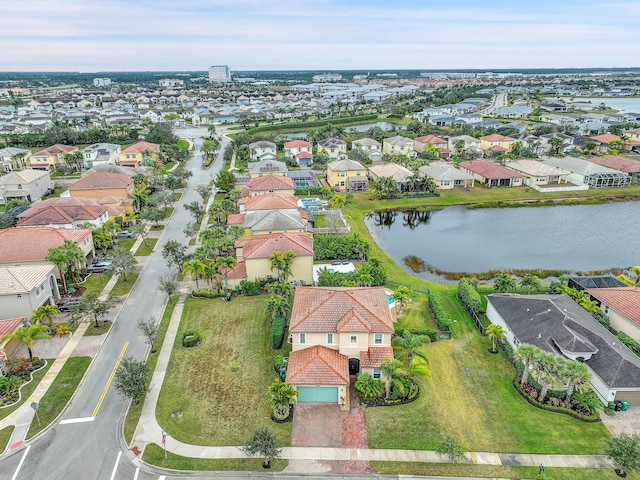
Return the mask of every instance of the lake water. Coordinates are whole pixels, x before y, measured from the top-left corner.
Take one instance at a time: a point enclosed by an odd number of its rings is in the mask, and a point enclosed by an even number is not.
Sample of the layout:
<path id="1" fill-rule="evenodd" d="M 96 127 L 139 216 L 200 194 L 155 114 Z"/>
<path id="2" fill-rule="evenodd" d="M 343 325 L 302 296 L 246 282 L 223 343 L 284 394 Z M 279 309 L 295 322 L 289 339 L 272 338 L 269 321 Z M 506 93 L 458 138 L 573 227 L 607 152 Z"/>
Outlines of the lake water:
<path id="1" fill-rule="evenodd" d="M 354 125 L 342 127 L 348 132 L 351 131 L 364 132 L 371 128 L 378 126 L 384 130 L 391 130 L 395 127 L 396 130 L 406 130 L 405 126 L 389 122 L 381 121 L 379 122 L 362 124 L 358 125 Z M 307 133 L 303 131 L 304 132 L 300 132 L 288 133 L 280 134 L 279 137 L 287 141 L 294 139 L 307 139 Z"/>
<path id="2" fill-rule="evenodd" d="M 598 105 L 603 102 L 607 107 L 626 112 L 633 112 L 635 113 L 640 112 L 640 98 L 629 98 L 623 97 L 617 98 L 581 97 L 576 97 L 575 100 L 588 102 L 589 101 L 595 105 Z"/>
<path id="3" fill-rule="evenodd" d="M 408 255 L 418 256 L 430 265 L 444 271 L 455 272 L 484 272 L 495 269 L 559 269 L 573 271 L 603 270 L 615 267 L 626 267 L 640 264 L 640 202 L 621 202 L 596 205 L 480 209 L 470 210 L 462 206 L 447 207 L 440 211 L 424 212 L 409 211 L 373 212 L 365 217 L 365 222 L 374 239 L 397 263 L 405 268 L 403 258 Z M 429 273 L 419 274 L 429 279 Z"/>

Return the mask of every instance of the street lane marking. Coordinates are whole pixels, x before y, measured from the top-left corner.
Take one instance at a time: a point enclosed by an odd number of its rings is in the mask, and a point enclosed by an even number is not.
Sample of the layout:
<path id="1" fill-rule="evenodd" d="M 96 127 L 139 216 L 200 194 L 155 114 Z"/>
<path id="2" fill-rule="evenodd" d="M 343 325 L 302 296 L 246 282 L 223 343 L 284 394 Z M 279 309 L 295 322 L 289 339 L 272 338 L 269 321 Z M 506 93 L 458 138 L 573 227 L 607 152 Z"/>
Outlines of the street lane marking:
<path id="1" fill-rule="evenodd" d="M 79 418 L 61 420 L 58 424 L 70 424 L 81 423 L 90 422 L 94 421 L 95 417 L 83 417 Z"/>
<path id="2" fill-rule="evenodd" d="M 167 476 L 163 475 L 159 477 L 158 480 L 166 480 L 166 477 Z"/>
<path id="3" fill-rule="evenodd" d="M 110 480 L 114 480 L 121 457 L 122 453 L 122 451 L 119 451 L 117 456 L 115 464 L 111 475 Z"/>
<path id="4" fill-rule="evenodd" d="M 129 344 L 128 340 L 124 345 L 116 363 L 106 384 L 97 404 L 92 414 L 92 417 L 96 417 L 103 402 L 109 388 L 115 376 L 117 370 Z"/>
<path id="5" fill-rule="evenodd" d="M 32 445 L 28 445 L 19 463 L 15 472 L 11 479 L 12 480 L 16 480 L 17 477 L 22 467 L 28 453 Z"/>
<path id="6" fill-rule="evenodd" d="M 135 472 L 133 480 L 137 480 L 138 478 L 139 473 L 140 469 L 141 468 L 137 467 Z"/>

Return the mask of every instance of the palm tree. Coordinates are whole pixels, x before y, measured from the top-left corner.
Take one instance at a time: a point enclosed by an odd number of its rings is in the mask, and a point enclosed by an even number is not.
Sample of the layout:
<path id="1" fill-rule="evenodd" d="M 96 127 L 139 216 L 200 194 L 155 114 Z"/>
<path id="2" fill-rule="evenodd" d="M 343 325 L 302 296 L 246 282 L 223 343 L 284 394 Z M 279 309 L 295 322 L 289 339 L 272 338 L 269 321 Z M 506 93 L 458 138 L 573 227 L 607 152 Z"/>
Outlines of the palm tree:
<path id="1" fill-rule="evenodd" d="M 285 282 L 292 272 L 293 262 L 296 256 L 294 252 L 290 250 L 283 253 L 274 251 L 272 255 L 269 259 L 271 263 L 271 270 L 277 270 L 278 274 L 278 281 L 281 283 Z"/>
<path id="2" fill-rule="evenodd" d="M 400 348 L 403 352 L 396 357 L 406 357 L 407 361 L 407 365 L 410 365 L 415 354 L 415 356 L 427 361 L 426 355 L 421 351 L 417 349 L 425 343 L 430 342 L 430 337 L 426 335 L 416 335 L 406 328 L 402 333 L 402 334 L 392 339 L 392 345 Z"/>
<path id="3" fill-rule="evenodd" d="M 501 326 L 496 324 L 491 324 L 486 328 L 486 333 L 488 337 L 492 342 L 491 352 L 495 353 L 497 352 L 496 345 L 498 343 L 502 343 L 506 338 L 506 333 L 505 329 Z"/>
<path id="4" fill-rule="evenodd" d="M 48 320 L 49 326 L 52 330 L 53 326 L 53 316 L 61 313 L 57 305 L 42 305 L 35 310 L 34 309 L 31 319 L 34 322 L 41 325 L 43 320 Z"/>
<path id="5" fill-rule="evenodd" d="M 532 365 L 537 362 L 539 357 L 542 352 L 537 346 L 529 344 L 521 344 L 515 352 L 516 358 L 523 362 L 524 366 L 523 372 L 520 384 L 523 385 L 527 382 L 529 370 Z"/>
<path id="6" fill-rule="evenodd" d="M 538 380 L 542 386 L 538 401 L 543 403 L 549 388 L 560 383 L 560 379 L 564 376 L 565 362 L 561 357 L 549 352 L 543 352 L 538 361 L 537 367 L 538 375 Z"/>
<path id="7" fill-rule="evenodd" d="M 219 269 L 223 270 L 224 274 L 225 284 L 225 291 L 228 291 L 228 275 L 229 271 L 235 271 L 235 267 L 237 264 L 237 260 L 233 257 L 228 256 L 224 257 L 218 257 L 217 262 Z"/>
<path id="8" fill-rule="evenodd" d="M 272 406 L 274 413 L 282 417 L 288 416 L 290 406 L 296 403 L 299 392 L 295 388 L 293 385 L 283 382 L 278 378 L 268 388 L 269 401 Z"/>
<path id="9" fill-rule="evenodd" d="M 287 317 L 291 306 L 289 300 L 282 295 L 274 294 L 267 301 L 265 305 L 265 311 L 272 313 L 272 318 L 281 317 Z"/>
<path id="10" fill-rule="evenodd" d="M 61 277 L 64 277 L 65 273 L 60 269 L 63 268 L 68 272 L 77 288 L 78 282 L 74 271 L 78 266 L 86 263 L 86 259 L 82 251 L 78 245 L 70 240 L 64 240 L 63 244 L 57 247 L 50 248 L 47 256 L 45 259 L 55 264 L 60 270 Z M 66 286 L 63 278 L 63 285 L 66 292 Z"/>
<path id="11" fill-rule="evenodd" d="M 209 286 L 212 286 L 213 280 L 217 275 L 218 273 L 218 264 L 215 262 L 210 262 L 207 264 L 205 264 L 203 271 L 203 277 L 206 279 Z"/>
<path id="12" fill-rule="evenodd" d="M 494 279 L 494 292 L 501 293 L 512 293 L 516 291 L 517 285 L 515 279 L 511 275 L 504 273 L 499 273 Z"/>
<path id="13" fill-rule="evenodd" d="M 30 360 L 33 361 L 33 355 L 32 351 L 36 339 L 50 339 L 50 336 L 46 332 L 46 326 L 35 324 L 37 325 L 25 326 L 17 330 L 10 334 L 5 335 L 2 337 L 2 341 L 9 340 L 16 340 L 25 345 L 28 351 Z"/>
<path id="14" fill-rule="evenodd" d="M 629 268 L 629 271 L 635 274 L 635 278 L 630 278 L 626 276 L 623 274 L 619 275 L 617 278 L 628 285 L 633 286 L 640 286 L 640 266 L 634 266 Z"/>
<path id="15" fill-rule="evenodd" d="M 575 390 L 582 392 L 587 389 L 591 378 L 591 374 L 586 364 L 575 361 L 567 362 L 566 368 L 567 390 L 566 399 L 569 403 Z"/>
<path id="16" fill-rule="evenodd" d="M 189 273 L 192 279 L 195 279 L 196 283 L 196 288 L 199 288 L 198 277 L 204 273 L 205 264 L 198 260 L 194 259 L 186 262 L 183 264 L 182 275 Z"/>
<path id="17" fill-rule="evenodd" d="M 402 371 L 402 365 L 400 361 L 396 360 L 392 360 L 387 356 L 381 365 L 380 369 L 383 376 L 383 380 L 385 385 L 385 399 L 389 399 L 392 384 L 397 381 L 397 377 Z"/>
<path id="18" fill-rule="evenodd" d="M 541 283 L 538 277 L 532 274 L 526 274 L 520 281 L 520 286 L 523 292 L 527 294 L 531 293 L 532 291 L 536 291 L 541 289 Z"/>

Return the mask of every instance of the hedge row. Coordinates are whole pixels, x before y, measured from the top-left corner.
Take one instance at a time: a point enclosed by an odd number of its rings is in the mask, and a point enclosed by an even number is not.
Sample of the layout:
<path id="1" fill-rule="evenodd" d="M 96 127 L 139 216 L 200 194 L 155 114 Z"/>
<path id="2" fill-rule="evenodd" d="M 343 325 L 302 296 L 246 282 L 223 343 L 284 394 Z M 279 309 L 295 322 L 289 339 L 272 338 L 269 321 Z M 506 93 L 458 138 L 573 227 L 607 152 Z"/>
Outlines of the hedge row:
<path id="1" fill-rule="evenodd" d="M 318 234 L 314 236 L 314 244 L 315 260 L 349 259 L 361 260 L 367 258 L 371 248 L 370 243 L 360 237 L 353 234 L 339 236 L 330 234 Z"/>
<path id="2" fill-rule="evenodd" d="M 201 288 L 199 289 L 195 289 L 191 292 L 192 297 L 201 298 L 217 298 L 222 297 L 226 294 L 218 292 L 214 292 L 211 288 Z"/>
<path id="3" fill-rule="evenodd" d="M 480 295 L 473 284 L 471 280 L 467 277 L 463 277 L 458 284 L 458 298 L 470 309 L 477 314 L 480 310 L 482 305 L 482 300 Z"/>
<path id="4" fill-rule="evenodd" d="M 283 129 L 299 129 L 321 127 L 329 124 L 334 125 L 356 122 L 364 122 L 378 119 L 378 114 L 369 114 L 365 115 L 348 117 L 326 119 L 304 122 L 294 122 L 282 124 L 265 125 L 248 129 L 245 133 L 249 135 L 253 135 L 257 133 L 282 130 Z"/>
<path id="5" fill-rule="evenodd" d="M 322 195 L 326 189 L 326 187 L 318 186 L 311 187 L 298 187 L 294 189 L 294 195 L 298 197 L 308 195 Z"/>
<path id="6" fill-rule="evenodd" d="M 615 336 L 621 341 L 633 352 L 638 356 L 640 356 L 640 344 L 634 339 L 623 332 L 619 331 Z"/>
<path id="7" fill-rule="evenodd" d="M 432 293 L 429 293 L 428 296 L 429 301 L 429 305 L 439 329 L 443 331 L 450 331 L 451 324 L 451 320 L 449 319 L 436 296 Z"/>
<path id="8" fill-rule="evenodd" d="M 598 412 L 594 413 L 593 415 L 587 416 L 570 409 L 562 407 L 556 407 L 539 402 L 521 389 L 519 380 L 517 377 L 512 383 L 514 387 L 518 392 L 528 403 L 537 408 L 547 411 L 564 414 L 572 417 L 584 422 L 591 423 L 595 423 L 601 421 Z"/>
<path id="9" fill-rule="evenodd" d="M 438 332 L 434 330 L 430 329 L 422 329 L 420 330 L 410 329 L 410 332 L 416 335 L 421 335 L 428 336 L 431 342 L 436 342 L 438 339 Z M 395 334 L 399 336 L 403 336 L 405 329 L 396 329 Z"/>
<path id="10" fill-rule="evenodd" d="M 284 338 L 286 327 L 285 317 L 276 317 L 273 321 L 271 327 L 271 334 L 272 348 L 275 350 L 279 350 L 282 346 Z"/>

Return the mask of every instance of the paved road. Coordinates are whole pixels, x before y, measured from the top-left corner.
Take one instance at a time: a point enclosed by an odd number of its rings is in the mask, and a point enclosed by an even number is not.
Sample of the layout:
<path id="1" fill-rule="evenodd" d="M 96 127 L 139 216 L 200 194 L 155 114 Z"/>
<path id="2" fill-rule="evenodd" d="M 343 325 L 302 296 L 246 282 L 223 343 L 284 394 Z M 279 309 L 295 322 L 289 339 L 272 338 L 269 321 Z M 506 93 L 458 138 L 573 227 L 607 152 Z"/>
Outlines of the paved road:
<path id="1" fill-rule="evenodd" d="M 125 415 L 126 401 L 110 386 L 101 403 L 101 398 L 118 358 L 122 355 L 142 359 L 147 355 L 148 346 L 136 327 L 137 320 L 152 317 L 158 319 L 162 313 L 166 295 L 157 288 L 160 277 L 174 273 L 169 271 L 161 254 L 162 245 L 170 240 L 184 241 L 183 229 L 192 219 L 190 213 L 183 208 L 182 204 L 201 199 L 194 189 L 198 183 L 208 183 L 222 167 L 222 152 L 229 140 L 223 139 L 220 156 L 208 170 L 201 170 L 202 158 L 198 148 L 186 165 L 193 173 L 181 201 L 165 228 L 164 233 L 155 250 L 146 262 L 137 282 L 105 342 L 93 362 L 73 401 L 62 417 L 62 424 L 58 424 L 28 446 L 0 462 L 0 480 L 55 479 L 120 479 L 135 478 L 142 480 L 157 478 L 158 474 L 140 473 L 122 452 L 121 435 L 121 423 Z M 189 139 L 194 138 L 197 147 L 202 143 L 201 136 L 207 133 L 206 128 L 178 130 L 180 137 Z M 97 414 L 92 421 L 66 422 L 91 418 L 97 410 Z"/>

